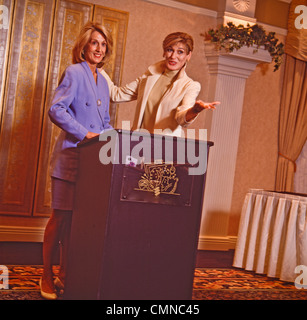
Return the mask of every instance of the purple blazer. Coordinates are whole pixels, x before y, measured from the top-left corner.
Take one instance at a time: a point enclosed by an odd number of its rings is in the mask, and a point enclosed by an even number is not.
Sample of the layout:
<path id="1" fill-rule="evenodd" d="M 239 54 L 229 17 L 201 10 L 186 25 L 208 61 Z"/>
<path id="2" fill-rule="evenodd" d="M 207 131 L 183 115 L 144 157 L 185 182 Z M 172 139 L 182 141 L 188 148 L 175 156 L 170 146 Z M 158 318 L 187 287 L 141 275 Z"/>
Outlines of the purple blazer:
<path id="1" fill-rule="evenodd" d="M 65 71 L 60 84 L 56 90 L 54 96 L 49 112 L 49 116 L 52 122 L 62 129 L 62 130 L 56 142 L 51 159 L 51 176 L 65 180 L 75 182 L 77 177 L 78 159 L 77 144 L 84 139 L 86 135 L 89 131 L 99 133 L 111 129 L 109 111 L 109 92 L 108 85 L 104 77 L 97 71 L 97 85 L 87 62 L 84 62 L 76 64 L 70 65 Z"/>

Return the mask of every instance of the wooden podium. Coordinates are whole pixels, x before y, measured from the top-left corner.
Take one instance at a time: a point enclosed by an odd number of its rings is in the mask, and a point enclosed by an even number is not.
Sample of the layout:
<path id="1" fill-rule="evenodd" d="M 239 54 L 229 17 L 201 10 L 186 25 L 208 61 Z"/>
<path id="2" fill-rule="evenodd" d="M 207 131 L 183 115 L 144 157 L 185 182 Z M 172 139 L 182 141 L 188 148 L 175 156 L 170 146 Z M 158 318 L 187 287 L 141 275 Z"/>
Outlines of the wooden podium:
<path id="1" fill-rule="evenodd" d="M 79 145 L 80 159 L 74 212 L 73 216 L 65 292 L 64 299 L 117 300 L 184 300 L 191 299 L 205 182 L 205 173 L 198 175 L 190 175 L 188 170 L 194 166 L 187 163 L 187 152 L 190 141 L 186 138 L 164 137 L 158 140 L 151 135 L 143 136 L 138 140 L 135 132 L 114 130 L 112 139 L 100 141 L 97 137 Z M 151 161 L 135 162 L 129 157 L 130 151 L 138 152 L 140 145 L 144 147 L 143 151 L 151 151 Z M 197 140 L 194 148 L 206 152 L 206 159 L 212 142 L 201 142 Z M 113 159 L 110 164 L 102 164 L 101 159 L 109 157 Z M 105 152 L 112 143 L 115 151 Z M 166 158 L 173 155 L 173 164 Z M 156 158 L 160 151 L 162 159 Z M 127 155 L 123 153 L 128 150 Z"/>

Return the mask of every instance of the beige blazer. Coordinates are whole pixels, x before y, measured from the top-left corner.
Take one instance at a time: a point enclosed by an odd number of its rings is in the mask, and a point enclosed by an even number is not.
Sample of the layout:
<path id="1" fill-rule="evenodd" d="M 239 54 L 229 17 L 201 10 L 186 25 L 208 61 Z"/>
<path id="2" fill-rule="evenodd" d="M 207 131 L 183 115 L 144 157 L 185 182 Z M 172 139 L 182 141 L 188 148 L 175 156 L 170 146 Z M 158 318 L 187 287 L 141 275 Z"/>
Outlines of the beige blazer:
<path id="1" fill-rule="evenodd" d="M 188 77 L 184 67 L 180 71 L 177 78 L 164 95 L 161 101 L 157 111 L 154 129 L 169 129 L 172 131 L 171 135 L 178 136 L 182 136 L 182 128 L 188 125 L 194 121 L 186 122 L 185 117 L 187 110 L 194 105 L 201 88 L 200 83 L 197 82 Z M 117 87 L 103 70 L 101 72 L 109 84 L 110 96 L 111 101 L 116 102 L 125 102 L 135 100 L 137 101 L 136 111 L 132 127 L 132 131 L 141 128 L 143 118 L 148 97 L 154 85 L 163 72 L 165 63 L 163 60 L 153 65 L 151 65 L 145 73 L 134 81 L 122 87 Z"/>

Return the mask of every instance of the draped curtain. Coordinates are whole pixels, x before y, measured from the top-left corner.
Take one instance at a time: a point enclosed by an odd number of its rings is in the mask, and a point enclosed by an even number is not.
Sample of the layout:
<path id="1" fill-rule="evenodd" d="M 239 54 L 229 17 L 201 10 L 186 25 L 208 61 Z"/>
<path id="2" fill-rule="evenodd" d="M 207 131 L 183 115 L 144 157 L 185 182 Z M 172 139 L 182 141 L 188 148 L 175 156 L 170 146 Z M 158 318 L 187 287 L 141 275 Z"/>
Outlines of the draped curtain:
<path id="1" fill-rule="evenodd" d="M 294 178 L 294 192 L 297 193 L 302 193 L 307 194 L 307 141 L 306 141 L 302 151 L 298 158 L 296 162 L 296 170 L 297 168 Z"/>
<path id="2" fill-rule="evenodd" d="M 294 174 L 296 170 L 296 161 L 302 150 L 307 138 L 307 29 L 297 29 L 295 26 L 295 20 L 299 16 L 294 10 L 299 5 L 307 5 L 307 0 L 303 1 L 299 0 L 293 0 L 290 7 L 288 26 L 288 32 L 285 49 L 286 54 L 285 63 L 285 69 L 282 94 L 280 107 L 279 128 L 279 148 L 276 178 L 276 191 L 282 191 L 293 192 L 293 188 Z"/>

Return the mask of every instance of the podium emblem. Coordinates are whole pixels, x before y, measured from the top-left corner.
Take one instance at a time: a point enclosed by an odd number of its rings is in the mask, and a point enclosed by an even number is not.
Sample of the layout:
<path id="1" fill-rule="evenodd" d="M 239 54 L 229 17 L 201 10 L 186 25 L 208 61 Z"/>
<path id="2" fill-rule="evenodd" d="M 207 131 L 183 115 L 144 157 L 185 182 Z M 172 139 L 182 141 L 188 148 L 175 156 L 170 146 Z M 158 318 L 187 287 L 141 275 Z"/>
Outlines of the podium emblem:
<path id="1" fill-rule="evenodd" d="M 155 196 L 159 196 L 161 193 L 173 195 L 181 195 L 178 193 L 176 193 L 177 186 L 179 179 L 176 174 L 176 169 L 173 164 L 168 164 L 162 163 L 164 164 L 144 164 L 144 173 L 141 178 L 138 182 L 138 188 L 135 188 L 135 190 L 153 192 Z"/>

